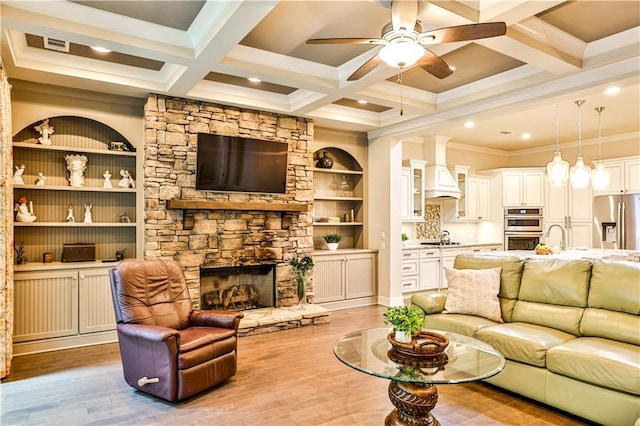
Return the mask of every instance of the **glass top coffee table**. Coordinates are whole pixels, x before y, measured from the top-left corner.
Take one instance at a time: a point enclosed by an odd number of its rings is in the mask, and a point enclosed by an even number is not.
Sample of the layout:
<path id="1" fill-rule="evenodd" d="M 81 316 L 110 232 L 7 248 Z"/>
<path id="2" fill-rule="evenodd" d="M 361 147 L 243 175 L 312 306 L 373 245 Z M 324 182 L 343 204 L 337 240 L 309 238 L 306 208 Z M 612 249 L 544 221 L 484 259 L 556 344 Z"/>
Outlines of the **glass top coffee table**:
<path id="1" fill-rule="evenodd" d="M 345 335 L 335 343 L 334 352 L 338 359 L 348 366 L 366 374 L 390 380 L 389 391 L 390 400 L 396 408 L 385 418 L 385 425 L 423 425 L 436 426 L 440 424 L 431 413 L 437 402 L 437 389 L 435 385 L 464 383 L 485 379 L 497 374 L 504 368 L 505 358 L 489 345 L 473 338 L 445 331 L 432 330 L 449 338 L 449 344 L 443 354 L 435 356 L 407 356 L 395 351 L 387 338 L 390 332 L 390 328 L 377 328 L 358 331 Z"/>

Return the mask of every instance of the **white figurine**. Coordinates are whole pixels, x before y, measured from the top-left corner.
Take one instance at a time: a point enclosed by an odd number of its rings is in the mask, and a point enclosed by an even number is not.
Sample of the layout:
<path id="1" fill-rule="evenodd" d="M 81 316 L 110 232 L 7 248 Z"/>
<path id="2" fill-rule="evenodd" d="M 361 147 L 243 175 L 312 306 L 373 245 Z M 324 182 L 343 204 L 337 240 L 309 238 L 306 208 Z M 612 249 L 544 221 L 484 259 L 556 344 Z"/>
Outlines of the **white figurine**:
<path id="1" fill-rule="evenodd" d="M 39 172 L 35 182 L 36 187 L 37 186 L 44 186 L 46 177 L 44 175 L 42 172 Z"/>
<path id="2" fill-rule="evenodd" d="M 124 188 L 134 188 L 134 182 L 132 177 L 129 171 L 125 170 L 121 170 L 120 173 L 121 177 L 122 177 L 118 185 L 119 187 Z"/>
<path id="3" fill-rule="evenodd" d="M 91 211 L 92 207 L 92 204 L 84 204 L 85 211 L 84 218 L 84 223 L 93 223 L 92 219 L 92 215 Z"/>
<path id="4" fill-rule="evenodd" d="M 104 179 L 103 188 L 113 188 L 112 185 L 111 180 L 110 180 L 112 175 L 111 174 L 108 169 L 107 169 L 103 175 Z"/>
<path id="5" fill-rule="evenodd" d="M 45 145 L 51 145 L 51 141 L 50 136 L 54 131 L 53 127 L 49 125 L 49 119 L 47 118 L 39 125 L 33 128 L 42 135 L 38 139 L 38 143 Z"/>
<path id="6" fill-rule="evenodd" d="M 14 209 L 16 212 L 16 221 L 21 222 L 33 222 L 36 220 L 36 216 L 33 213 L 33 204 L 29 202 L 29 207 L 27 207 L 27 201 L 26 197 L 20 197 L 17 204 L 16 204 Z"/>
<path id="7" fill-rule="evenodd" d="M 70 173 L 69 182 L 71 187 L 84 187 L 84 178 L 83 174 L 86 168 L 86 164 L 88 160 L 86 156 L 82 155 L 67 155 L 64 157 L 67 163 L 67 168 Z"/>
<path id="8" fill-rule="evenodd" d="M 24 172 L 26 166 L 22 163 L 17 166 L 15 166 L 16 171 L 14 172 L 13 181 L 14 184 L 24 184 L 24 182 L 22 176 Z"/>
<path id="9" fill-rule="evenodd" d="M 66 222 L 71 223 L 75 222 L 73 207 L 70 204 L 67 209 L 68 211 L 65 221 L 66 219 Z"/>

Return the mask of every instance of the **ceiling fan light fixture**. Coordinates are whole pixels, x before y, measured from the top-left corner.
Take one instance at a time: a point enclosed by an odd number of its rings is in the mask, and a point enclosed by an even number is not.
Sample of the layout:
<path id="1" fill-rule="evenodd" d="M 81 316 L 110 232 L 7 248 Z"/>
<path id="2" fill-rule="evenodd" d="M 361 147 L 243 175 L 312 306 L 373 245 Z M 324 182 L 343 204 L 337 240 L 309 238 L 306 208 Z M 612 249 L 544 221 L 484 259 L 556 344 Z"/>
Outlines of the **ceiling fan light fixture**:
<path id="1" fill-rule="evenodd" d="M 405 68 L 414 65 L 424 54 L 424 48 L 411 39 L 405 40 L 398 40 L 384 46 L 379 53 L 379 57 L 387 64 L 392 67 L 399 68 Z"/>

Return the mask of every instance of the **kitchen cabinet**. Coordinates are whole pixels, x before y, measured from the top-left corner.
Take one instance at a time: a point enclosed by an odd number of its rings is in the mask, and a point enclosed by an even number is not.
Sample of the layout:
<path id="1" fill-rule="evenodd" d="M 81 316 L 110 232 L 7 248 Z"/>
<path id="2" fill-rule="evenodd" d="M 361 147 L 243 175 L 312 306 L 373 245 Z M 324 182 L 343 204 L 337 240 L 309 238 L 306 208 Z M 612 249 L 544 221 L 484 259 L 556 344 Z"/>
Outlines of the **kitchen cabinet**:
<path id="1" fill-rule="evenodd" d="M 20 354 L 73 347 L 89 344 L 113 342 L 117 339 L 115 332 L 116 324 L 109 280 L 109 269 L 101 263 L 91 262 L 85 265 L 54 264 L 50 266 L 30 265 L 17 265 L 14 278 L 14 353 Z"/>
<path id="2" fill-rule="evenodd" d="M 554 186 L 547 183 L 545 194 L 544 216 L 545 222 L 545 232 L 553 224 L 561 225 L 565 229 L 566 235 L 566 243 L 567 247 L 584 247 L 591 248 L 593 195 L 590 187 L 579 189 L 572 188 L 570 184 L 559 186 Z M 552 231 L 553 234 L 547 239 L 546 243 L 552 245 L 559 244 L 560 240 L 560 235 Z"/>
<path id="3" fill-rule="evenodd" d="M 402 291 L 414 291 L 419 289 L 420 283 L 420 252 L 419 248 L 414 250 L 402 250 L 402 258 L 401 267 L 402 269 L 401 276 Z"/>
<path id="4" fill-rule="evenodd" d="M 329 156 L 333 161 L 332 169 L 320 168 L 313 168 L 314 176 L 313 182 L 314 188 L 314 226 L 313 237 L 315 250 L 325 249 L 326 245 L 322 237 L 327 234 L 341 234 L 340 248 L 362 248 L 364 244 L 364 220 L 366 216 L 364 210 L 364 173 L 361 166 L 347 151 L 333 147 L 326 147 L 316 152 L 314 156 L 319 157 L 321 151 Z"/>
<path id="5" fill-rule="evenodd" d="M 425 189 L 425 170 L 426 162 L 417 160 L 404 160 L 403 164 L 401 184 L 402 198 L 401 219 L 406 222 L 419 222 L 424 221 Z"/>
<path id="6" fill-rule="evenodd" d="M 460 222 L 475 222 L 489 220 L 490 186 L 490 179 L 478 176 L 472 176 L 468 174 L 469 167 L 463 166 L 455 166 L 451 171 L 458 184 L 460 195 L 460 199 L 445 199 L 443 202 L 443 218 L 445 222 L 449 222 L 453 221 Z"/>
<path id="7" fill-rule="evenodd" d="M 440 254 L 439 249 L 422 249 L 420 252 L 420 271 L 419 290 L 435 290 L 439 288 L 440 274 Z"/>
<path id="8" fill-rule="evenodd" d="M 314 252 L 314 303 L 343 302 L 368 300 L 376 295 L 377 281 L 377 252 L 373 250 L 340 250 L 336 252 Z M 347 303 L 341 306 L 349 306 Z"/>
<path id="9" fill-rule="evenodd" d="M 511 171 L 506 171 L 502 172 L 503 207 L 518 207 L 522 206 L 533 207 L 542 207 L 544 204 L 544 171 L 526 171 L 515 170 Z"/>
<path id="10" fill-rule="evenodd" d="M 610 186 L 605 190 L 595 191 L 595 195 L 609 195 L 625 193 L 640 193 L 640 159 L 636 157 L 630 158 L 623 158 L 608 160 L 604 160 L 604 164 L 610 172 Z"/>

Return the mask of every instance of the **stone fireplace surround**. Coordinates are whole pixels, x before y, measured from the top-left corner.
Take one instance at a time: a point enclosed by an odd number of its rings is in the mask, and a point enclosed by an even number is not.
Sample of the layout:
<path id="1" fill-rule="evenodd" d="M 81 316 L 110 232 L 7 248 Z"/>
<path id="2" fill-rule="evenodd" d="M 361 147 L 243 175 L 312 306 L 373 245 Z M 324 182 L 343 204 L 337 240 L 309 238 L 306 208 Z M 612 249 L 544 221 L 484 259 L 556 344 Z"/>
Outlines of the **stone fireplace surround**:
<path id="1" fill-rule="evenodd" d="M 308 209 L 302 212 L 284 211 L 217 209 L 199 209 L 193 213 L 193 229 L 183 229 L 183 210 L 167 208 L 167 200 L 211 201 L 235 203 L 252 203 L 305 204 L 311 207 L 313 196 L 312 168 L 313 164 L 313 123 L 308 119 L 241 109 L 192 100 L 155 95 L 150 95 L 145 106 L 144 183 L 145 187 L 145 239 L 144 258 L 174 259 L 182 265 L 194 306 L 200 306 L 200 266 L 222 267 L 264 263 L 276 264 L 276 308 L 293 308 L 298 303 L 297 288 L 291 277 L 290 259 L 294 257 L 313 256 L 312 219 Z M 265 194 L 226 193 L 195 190 L 197 133 L 212 133 L 286 142 L 289 150 L 286 194 Z M 309 279 L 307 291 L 313 301 L 313 280 Z"/>

